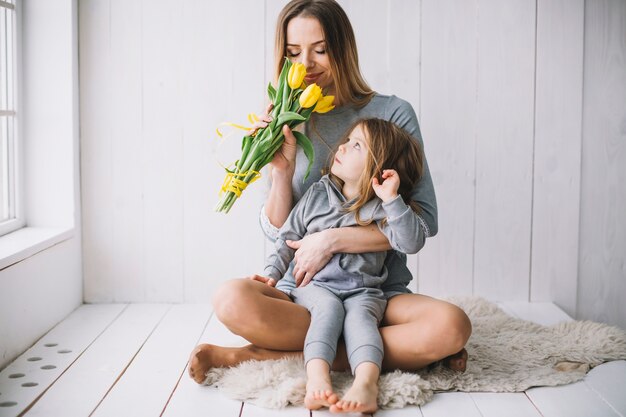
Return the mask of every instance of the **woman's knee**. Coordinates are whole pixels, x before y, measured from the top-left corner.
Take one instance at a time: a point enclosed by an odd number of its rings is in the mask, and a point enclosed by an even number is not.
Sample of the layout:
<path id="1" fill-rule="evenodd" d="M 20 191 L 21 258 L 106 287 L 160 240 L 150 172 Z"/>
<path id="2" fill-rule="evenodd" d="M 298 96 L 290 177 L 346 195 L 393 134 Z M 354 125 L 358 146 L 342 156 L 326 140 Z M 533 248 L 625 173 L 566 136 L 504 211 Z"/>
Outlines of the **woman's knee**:
<path id="1" fill-rule="evenodd" d="M 212 304 L 216 315 L 221 322 L 227 325 L 230 322 L 238 322 L 242 316 L 247 316 L 243 310 L 245 307 L 251 305 L 245 301 L 250 298 L 250 294 L 253 290 L 252 280 L 242 279 L 234 279 L 225 282 L 218 287 L 212 298 Z"/>
<path id="2" fill-rule="evenodd" d="M 450 348 L 455 353 L 459 351 L 465 346 L 471 335 L 472 329 L 471 321 L 465 312 L 456 305 L 446 302 L 441 308 L 440 314 L 439 316 L 441 320 L 440 325 L 447 337 Z"/>

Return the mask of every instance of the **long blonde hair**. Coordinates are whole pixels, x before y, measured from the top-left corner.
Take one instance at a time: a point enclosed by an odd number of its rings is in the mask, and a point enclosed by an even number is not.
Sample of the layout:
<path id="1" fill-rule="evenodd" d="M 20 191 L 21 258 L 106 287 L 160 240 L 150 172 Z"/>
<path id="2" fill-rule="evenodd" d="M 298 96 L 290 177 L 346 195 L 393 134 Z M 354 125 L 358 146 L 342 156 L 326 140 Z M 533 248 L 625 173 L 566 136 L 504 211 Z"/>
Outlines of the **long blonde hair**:
<path id="1" fill-rule="evenodd" d="M 346 132 L 334 150 L 329 156 L 329 160 L 326 171 L 333 182 L 341 189 L 343 185 L 343 181 L 330 172 L 336 151 L 340 145 L 346 142 L 355 127 L 361 125 L 364 131 L 367 144 L 369 150 L 365 168 L 358 181 L 359 196 L 356 201 L 345 208 L 346 212 L 354 212 L 358 225 L 369 225 L 373 219 L 362 220 L 359 216 L 359 210 L 369 201 L 376 196 L 372 186 L 372 179 L 376 176 L 381 184 L 383 180 L 381 176 L 384 169 L 393 169 L 397 171 L 400 178 L 398 193 L 409 207 L 418 213 L 422 210 L 417 203 L 411 199 L 412 191 L 423 175 L 423 153 L 420 145 L 408 132 L 389 121 L 376 118 L 358 119 Z"/>
<path id="2" fill-rule="evenodd" d="M 312 17 L 319 21 L 322 28 L 335 88 L 335 96 L 340 104 L 353 104 L 360 107 L 368 103 L 375 93 L 364 79 L 359 69 L 357 48 L 353 29 L 345 12 L 335 0 L 292 0 L 282 9 L 277 22 L 275 44 L 275 75 L 277 80 L 287 54 L 287 27 L 292 18 L 299 17 Z"/>

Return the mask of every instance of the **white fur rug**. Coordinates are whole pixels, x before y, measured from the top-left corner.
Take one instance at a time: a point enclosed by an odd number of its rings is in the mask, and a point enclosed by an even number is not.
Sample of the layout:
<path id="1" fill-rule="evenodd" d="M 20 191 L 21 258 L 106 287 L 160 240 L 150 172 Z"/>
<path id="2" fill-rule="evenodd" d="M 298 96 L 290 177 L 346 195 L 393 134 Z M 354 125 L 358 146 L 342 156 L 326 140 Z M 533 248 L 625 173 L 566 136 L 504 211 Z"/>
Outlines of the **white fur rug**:
<path id="1" fill-rule="evenodd" d="M 472 297 L 449 300 L 461 307 L 470 317 L 473 327 L 473 333 L 466 347 L 469 357 L 466 373 L 458 373 L 439 365 L 431 369 L 413 373 L 397 371 L 381 375 L 379 383 L 380 389 L 378 401 L 380 408 L 400 408 L 410 404 L 419 405 L 428 401 L 435 391 L 445 391 L 520 392 L 534 386 L 552 386 L 570 383 L 582 379 L 590 368 L 610 360 L 626 359 L 626 332 L 618 328 L 588 321 L 566 322 L 547 327 L 514 318 L 506 314 L 495 305 L 481 298 Z M 269 408 L 280 408 L 290 405 L 303 406 L 306 378 L 302 359 L 286 359 L 273 361 L 249 361 L 232 368 L 214 368 L 208 372 L 205 384 L 217 386 L 227 397 Z M 348 372 L 333 372 L 332 377 L 336 392 L 344 393 L 351 384 L 352 378 Z"/>

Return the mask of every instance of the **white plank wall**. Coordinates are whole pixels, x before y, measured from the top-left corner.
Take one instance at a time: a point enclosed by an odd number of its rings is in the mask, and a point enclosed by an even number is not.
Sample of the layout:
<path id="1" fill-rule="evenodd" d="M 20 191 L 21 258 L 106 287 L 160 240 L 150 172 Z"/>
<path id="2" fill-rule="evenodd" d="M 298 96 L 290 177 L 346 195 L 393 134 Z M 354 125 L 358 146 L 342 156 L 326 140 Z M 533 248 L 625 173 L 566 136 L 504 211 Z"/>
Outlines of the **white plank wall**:
<path id="1" fill-rule="evenodd" d="M 581 206 L 579 282 L 577 317 L 585 317 L 620 325 L 626 329 L 626 304 L 624 300 L 626 287 L 626 134 L 626 1 L 586 1 L 585 12 L 585 79 L 583 121 Z"/>
<path id="2" fill-rule="evenodd" d="M 111 72 L 110 90 L 116 105 L 111 106 L 110 134 L 111 148 L 114 163 L 111 170 L 112 200 L 113 205 L 111 213 L 113 225 L 111 271 L 112 287 L 115 300 L 122 294 L 130 294 L 129 299 L 144 299 L 146 288 L 146 266 L 143 253 L 143 239 L 144 223 L 138 220 L 143 218 L 144 180 L 143 175 L 145 163 L 143 130 L 142 85 L 142 41 L 143 19 L 136 19 L 141 10 L 141 3 L 113 0 L 110 4 L 110 31 L 109 35 Z M 102 215 L 99 210 L 92 214 Z"/>
<path id="3" fill-rule="evenodd" d="M 439 235 L 429 241 L 419 258 L 410 258 L 410 268 L 419 277 L 420 291 L 432 295 L 477 294 L 500 300 L 555 301 L 569 313 L 600 316 L 578 286 L 579 267 L 584 269 L 581 285 L 590 286 L 592 271 L 605 268 L 603 288 L 595 289 L 595 297 L 607 297 L 617 285 L 623 292 L 626 211 L 620 179 L 624 179 L 623 147 L 617 138 L 624 127 L 624 62 L 611 66 L 600 44 L 623 56 L 624 4 L 619 2 L 488 0 L 426 2 L 405 0 L 368 1 L 340 0 L 354 25 L 363 73 L 375 90 L 407 99 L 418 113 L 439 204 Z M 247 113 L 264 109 L 266 84 L 273 78 L 274 33 L 277 15 L 287 0 L 221 2 L 186 0 L 174 8 L 167 4 L 112 0 L 80 0 L 81 126 L 85 296 L 86 301 L 206 302 L 223 280 L 260 271 L 267 245 L 256 220 L 267 184 L 252 185 L 227 216 L 212 212 L 224 174 L 221 165 L 233 162 L 239 153 L 239 131 L 226 141 L 217 141 L 214 128 L 224 121 L 244 122 Z M 593 216 L 598 201 L 606 201 L 606 231 L 597 231 Z M 610 129 L 601 124 L 608 108 L 617 109 Z M 598 130 L 607 138 L 605 147 L 590 149 Z M 593 248 L 602 248 L 614 262 L 586 254 Z M 626 316 L 616 302 L 609 305 L 611 317 Z M 610 108 L 598 93 L 614 91 Z M 588 65 L 595 75 L 593 83 L 585 70 Z M 581 145 L 589 160 L 586 170 Z M 607 184 L 599 191 L 590 184 Z"/>
<path id="4" fill-rule="evenodd" d="M 537 13 L 536 87 L 533 189 L 532 208 L 531 299 L 535 301 L 554 301 L 569 314 L 574 316 L 576 303 L 576 287 L 571 279 L 577 275 L 578 257 L 581 146 L 582 136 L 582 99 L 584 31 L 584 0 L 539 1 Z"/>
<path id="5" fill-rule="evenodd" d="M 149 3 L 142 2 L 138 15 L 141 43 L 140 60 L 134 62 L 141 66 L 141 124 L 142 154 L 135 156 L 142 168 L 134 170 L 142 182 L 143 200 L 142 208 L 143 238 L 143 283 L 144 299 L 153 299 L 157 301 L 167 301 L 180 300 L 183 295 L 183 283 L 182 278 L 184 254 L 183 235 L 184 227 L 183 206 L 184 174 L 182 108 L 179 104 L 184 97 L 181 93 L 182 73 L 182 34 L 185 23 L 182 18 L 183 7 L 174 7 L 166 0 L 156 0 Z M 125 8 L 121 8 L 111 19 L 127 12 Z"/>
<path id="6" fill-rule="evenodd" d="M 79 6 L 79 42 L 80 108 L 81 194 L 83 242 L 84 288 L 86 301 L 106 301 L 124 298 L 116 294 L 117 289 L 127 292 L 142 277 L 136 276 L 123 287 L 116 287 L 116 277 L 113 270 L 120 261 L 114 258 L 113 231 L 113 156 L 111 150 L 111 130 L 112 94 L 109 30 L 110 10 L 108 1 L 80 1 Z M 130 299 L 132 293 L 127 293 L 125 298 Z"/>
<path id="7" fill-rule="evenodd" d="M 478 38 L 476 164 L 474 255 L 474 292 L 494 299 L 521 300 L 528 299 L 531 207 L 533 113 L 534 86 L 535 4 L 524 0 L 503 2 L 496 0 L 480 0 L 478 4 L 477 31 Z"/>
<path id="8" fill-rule="evenodd" d="M 477 74 L 476 2 L 448 0 L 439 2 L 423 2 L 422 13 L 430 18 L 423 20 L 423 32 L 431 35 L 422 39 L 422 76 L 421 123 L 425 149 L 434 183 L 438 202 L 439 231 L 437 236 L 429 240 L 420 254 L 420 291 L 431 295 L 458 294 L 471 294 L 473 289 L 475 193 L 475 170 L 477 104 L 476 100 Z"/>

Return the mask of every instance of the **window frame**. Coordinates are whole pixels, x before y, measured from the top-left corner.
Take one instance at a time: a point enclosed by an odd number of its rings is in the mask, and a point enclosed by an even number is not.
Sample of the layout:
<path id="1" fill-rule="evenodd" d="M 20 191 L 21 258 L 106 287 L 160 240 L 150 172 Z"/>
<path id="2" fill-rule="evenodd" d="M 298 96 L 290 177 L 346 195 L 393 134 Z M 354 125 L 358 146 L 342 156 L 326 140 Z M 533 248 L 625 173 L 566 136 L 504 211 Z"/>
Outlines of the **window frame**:
<path id="1" fill-rule="evenodd" d="M 0 108 L 0 117 L 6 118 L 6 127 L 0 123 L 0 128 L 8 129 L 7 158 L 7 166 L 0 165 L 8 177 L 8 188 L 7 193 L 9 201 L 8 214 L 8 219 L 0 222 L 0 236 L 6 235 L 26 226 L 23 203 L 23 183 L 22 179 L 23 155 L 20 138 L 21 126 L 20 96 L 21 88 L 20 82 L 21 66 L 21 13 L 20 0 L 14 0 L 10 2 L 0 0 L 0 7 L 12 10 L 14 15 L 12 27 L 13 32 L 11 36 L 12 43 L 11 47 L 12 51 L 11 63 L 7 58 L 7 65 L 11 65 L 12 80 L 8 80 L 11 84 L 11 92 L 9 96 L 12 100 L 12 107 L 5 109 Z M 9 76 L 8 70 L 6 76 Z"/>

